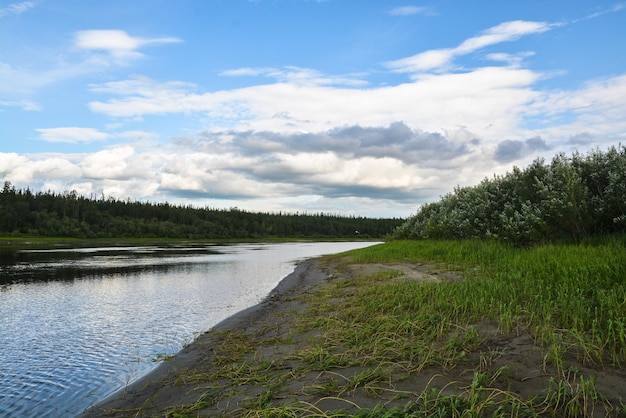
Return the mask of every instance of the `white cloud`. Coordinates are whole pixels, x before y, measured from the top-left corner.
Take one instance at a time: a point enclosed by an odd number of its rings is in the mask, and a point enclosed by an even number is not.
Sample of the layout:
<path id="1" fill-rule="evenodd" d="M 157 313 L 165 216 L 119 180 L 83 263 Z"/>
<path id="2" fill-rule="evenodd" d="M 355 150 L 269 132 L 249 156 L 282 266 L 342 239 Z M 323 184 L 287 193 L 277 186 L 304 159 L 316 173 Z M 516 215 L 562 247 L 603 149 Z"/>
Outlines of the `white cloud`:
<path id="1" fill-rule="evenodd" d="M 0 107 L 18 107 L 25 111 L 38 111 L 42 110 L 40 105 L 36 102 L 28 99 L 21 99 L 23 100 L 9 101 L 0 101 Z"/>
<path id="2" fill-rule="evenodd" d="M 4 153 L 0 152 L 0 180 L 9 179 L 14 182 L 19 180 L 12 178 L 12 173 L 14 173 L 16 169 L 23 165 L 27 160 L 26 156 L 22 156 L 15 153 Z"/>
<path id="3" fill-rule="evenodd" d="M 456 56 L 473 52 L 486 46 L 517 39 L 525 35 L 544 32 L 555 25 L 543 22 L 511 21 L 490 28 L 452 48 L 426 51 L 411 57 L 386 64 L 395 71 L 414 73 L 413 82 L 392 86 L 360 88 L 365 82 L 357 76 L 328 76 L 315 70 L 296 67 L 245 67 L 221 72 L 225 76 L 258 76 L 274 78 L 276 83 L 255 85 L 244 88 L 211 92 L 199 92 L 197 87 L 186 83 L 171 81 L 162 83 L 143 77 L 91 86 L 91 91 L 121 96 L 107 101 L 94 101 L 88 104 L 92 111 L 114 117 L 139 118 L 145 115 L 161 115 L 177 113 L 199 113 L 205 115 L 208 129 L 217 130 L 231 129 L 286 132 L 301 131 L 318 132 L 338 126 L 356 124 L 378 126 L 403 120 L 410 126 L 433 132 L 460 126 L 482 137 L 495 137 L 511 131 L 520 124 L 520 107 L 530 104 L 537 94 L 530 86 L 543 75 L 519 68 L 520 61 L 533 52 L 526 52 L 514 55 L 490 54 L 488 58 L 509 63 L 508 67 L 485 67 L 458 73 L 443 73 L 427 74 L 422 70 L 445 69 Z"/>
<path id="4" fill-rule="evenodd" d="M 100 72 L 107 68 L 129 65 L 135 59 L 145 56 L 138 50 L 146 46 L 182 42 L 177 38 L 168 37 L 156 38 L 145 38 L 133 37 L 120 30 L 87 30 L 74 33 L 74 49 L 71 54 L 66 51 L 59 50 L 52 54 L 48 51 L 41 56 L 46 57 L 53 56 L 55 60 L 48 60 L 38 57 L 33 61 L 38 63 L 39 68 L 31 66 L 22 67 L 0 62 L 0 94 L 6 102 L 16 102 L 44 87 L 58 82 L 93 73 Z"/>
<path id="5" fill-rule="evenodd" d="M 522 67 L 522 63 L 533 51 L 509 54 L 492 52 L 484 58 L 507 64 L 448 72 L 442 70 L 452 67 L 455 58 L 494 45 L 552 29 L 556 25 L 543 22 L 513 21 L 494 26 L 452 48 L 427 51 L 396 63 L 394 70 L 412 72 L 412 81 L 397 85 L 356 88 L 349 83 L 329 81 L 336 78 L 313 70 L 294 67 L 245 67 L 222 72 L 222 76 L 268 77 L 277 81 L 238 89 L 204 92 L 194 85 L 175 81 L 161 82 L 143 77 L 90 86 L 93 92 L 114 95 L 110 99 L 90 102 L 90 110 L 112 117 L 141 117 L 146 115 L 195 114 L 207 123 L 205 133 L 176 140 L 178 159 L 159 160 L 164 164 L 158 181 L 163 193 L 196 202 L 214 199 L 237 203 L 240 208 L 252 203 L 258 211 L 262 202 L 273 210 L 281 210 L 280 203 L 344 208 L 358 199 L 362 209 L 367 207 L 366 200 L 382 206 L 391 201 L 400 207 L 411 202 L 432 201 L 455 185 L 471 185 L 494 173 L 504 173 L 513 164 L 522 165 L 539 156 L 548 156 L 576 145 L 571 138 L 609 142 L 626 130 L 625 107 L 626 75 L 599 81 L 568 91 L 541 91 L 536 83 L 548 75 Z M 549 121 L 544 125 L 537 125 L 537 121 Z"/>
<path id="6" fill-rule="evenodd" d="M 413 56 L 385 63 L 387 67 L 395 71 L 404 73 L 409 72 L 418 72 L 440 68 L 443 69 L 450 63 L 455 54 L 455 50 L 450 48 L 446 49 L 438 49 L 426 51 Z"/>
<path id="7" fill-rule="evenodd" d="M 175 196 L 199 199 L 240 199 L 245 200 L 264 197 L 269 198 L 279 195 L 280 184 L 276 183 L 263 183 L 232 170 L 202 170 L 198 167 L 186 164 L 185 167 L 169 165 L 160 175 L 160 188 L 169 192 Z"/>
<path id="8" fill-rule="evenodd" d="M 182 202 L 219 207 L 237 206 L 249 210 L 319 210 L 373 216 L 404 216 L 419 195 L 436 196 L 442 176 L 456 176 L 454 171 L 429 167 L 428 161 L 417 165 L 418 155 L 410 164 L 401 160 L 402 155 L 388 156 L 378 153 L 381 146 L 397 146 L 386 141 L 390 138 L 422 150 L 423 159 L 432 154 L 429 150 L 447 153 L 440 147 L 456 145 L 429 141 L 430 134 L 412 131 L 405 126 L 393 126 L 377 128 L 352 127 L 320 133 L 277 135 L 273 132 L 243 133 L 235 131 L 201 135 L 157 148 L 138 148 L 128 145 L 115 147 L 87 154 L 23 155 L 0 153 L 0 176 L 21 187 L 28 185 L 33 190 L 76 190 L 83 194 L 158 201 Z M 341 149 L 341 142 L 351 137 L 365 145 L 358 155 Z M 260 153 L 258 141 L 264 141 L 275 145 Z M 452 156 L 447 163 L 455 167 L 465 158 Z M 327 146 L 334 136 L 337 140 L 335 146 Z"/>
<path id="9" fill-rule="evenodd" d="M 611 13 L 620 11 L 626 8 L 626 3 L 617 3 L 605 9 L 590 14 L 582 18 L 574 20 L 573 22 L 574 22 L 596 18 L 608 13 Z"/>
<path id="10" fill-rule="evenodd" d="M 16 15 L 21 14 L 35 7 L 35 3 L 30 1 L 23 1 L 25 2 L 13 3 L 8 5 L 0 9 L 0 17 L 2 17 L 13 14 Z"/>
<path id="11" fill-rule="evenodd" d="M 486 57 L 489 60 L 506 63 L 508 66 L 515 67 L 520 67 L 523 61 L 527 58 L 536 54 L 531 51 L 526 51 L 524 52 L 516 53 L 512 54 L 508 53 L 495 53 L 487 54 Z"/>
<path id="12" fill-rule="evenodd" d="M 102 84 L 93 84 L 89 85 L 89 90 L 98 93 L 105 93 L 115 95 L 122 95 L 137 94 L 148 97 L 157 97 L 164 94 L 185 94 L 190 90 L 194 90 L 198 87 L 191 83 L 176 81 L 171 81 L 159 83 L 145 76 L 136 76 L 130 79 L 119 81 L 109 82 Z"/>
<path id="13" fill-rule="evenodd" d="M 237 89 L 203 93 L 187 91 L 181 83 L 161 83 L 143 78 L 95 86 L 91 90 L 116 93 L 122 96 L 105 102 L 97 101 L 88 104 L 92 111 L 114 117 L 137 117 L 152 115 L 200 113 L 206 115 L 210 124 L 207 128 L 215 130 L 229 129 L 285 132 L 304 131 L 317 132 L 345 125 L 383 126 L 402 120 L 410 126 L 434 132 L 461 124 L 479 135 L 496 134 L 516 124 L 520 106 L 528 104 L 535 94 L 529 87 L 541 76 L 529 70 L 498 67 L 485 67 L 466 73 L 423 76 L 411 83 L 390 86 L 361 89 L 280 82 Z M 498 124 L 487 133 L 484 128 L 498 120 Z"/>
<path id="14" fill-rule="evenodd" d="M 103 69 L 130 64 L 133 60 L 145 56 L 138 50 L 145 46 L 179 42 L 179 39 L 170 37 L 160 38 L 143 38 L 133 37 L 120 30 L 87 30 L 76 33 L 74 38 L 75 46 L 80 52 L 87 52 L 79 57 L 70 54 L 68 58 L 58 59 L 53 62 L 40 61 L 41 68 L 23 68 L 0 62 L 0 95 L 9 103 L 18 101 L 14 98 L 22 100 L 25 95 L 29 95 L 45 86 L 88 74 L 102 71 Z M 57 57 L 65 56 L 66 52 L 58 51 Z"/>
<path id="15" fill-rule="evenodd" d="M 81 170 L 74 164 L 62 156 L 53 156 L 30 163 L 34 166 L 29 170 L 24 171 L 30 171 L 32 178 L 58 179 L 79 178 L 81 174 Z"/>
<path id="16" fill-rule="evenodd" d="M 259 76 L 272 78 L 278 81 L 288 83 L 312 85 L 339 85 L 356 87 L 357 86 L 364 86 L 369 83 L 361 77 L 367 75 L 361 73 L 357 74 L 339 75 L 335 76 L 331 75 L 326 75 L 316 70 L 292 66 L 288 66 L 283 68 L 261 67 L 256 68 L 250 67 L 227 70 L 220 73 L 220 75 L 232 77 Z"/>
<path id="17" fill-rule="evenodd" d="M 110 134 L 105 133 L 93 128 L 75 127 L 60 127 L 58 128 L 40 128 L 35 130 L 40 134 L 37 139 L 49 142 L 66 143 L 88 143 L 96 141 L 103 141 L 110 138 Z"/>
<path id="18" fill-rule="evenodd" d="M 115 135 L 122 138 L 126 138 L 137 142 L 144 143 L 151 143 L 158 138 L 158 134 L 151 132 L 144 131 L 138 130 L 131 131 L 124 131 Z"/>
<path id="19" fill-rule="evenodd" d="M 484 31 L 478 36 L 466 40 L 459 45 L 454 51 L 459 54 L 467 54 L 490 45 L 517 40 L 521 37 L 526 35 L 542 33 L 547 31 L 559 25 L 545 22 L 539 22 L 516 20 L 502 23 Z"/>
<path id="20" fill-rule="evenodd" d="M 545 137 L 556 138 L 565 138 L 579 135 L 584 132 L 602 138 L 609 138 L 621 135 L 623 139 L 626 129 L 626 103 L 623 98 L 626 97 L 626 74 L 614 77 L 600 79 L 588 82 L 579 89 L 546 92 L 540 95 L 523 113 L 530 121 L 532 132 Z"/>
<path id="21" fill-rule="evenodd" d="M 420 169 L 416 166 L 407 166 L 397 159 L 388 157 L 377 158 L 373 157 L 362 157 L 345 161 L 337 161 L 332 169 L 324 169 L 323 166 L 317 168 L 315 175 L 321 182 L 330 185 L 345 185 L 384 189 L 398 189 L 410 190 L 426 186 L 423 178 L 419 175 Z M 300 165 L 315 159 L 305 155 L 290 156 L 291 164 Z"/>
<path id="22" fill-rule="evenodd" d="M 241 68 L 226 70 L 221 72 L 220 75 L 225 76 L 239 77 L 252 76 L 260 76 L 270 74 L 277 69 L 270 67 L 244 67 L 246 68 Z"/>
<path id="23" fill-rule="evenodd" d="M 132 178 L 130 179 L 102 179 L 93 181 L 93 186 L 92 193 L 98 196 L 103 196 L 106 198 L 112 198 L 124 200 L 128 199 L 139 200 L 151 199 L 151 201 L 164 200 L 161 197 L 157 198 L 159 187 L 158 183 L 154 179 L 146 178 Z M 74 190 L 77 183 L 72 182 L 64 186 L 64 190 Z"/>
<path id="24" fill-rule="evenodd" d="M 131 146 L 122 146 L 93 153 L 81 154 L 71 154 L 49 153 L 20 155 L 13 153 L 0 153 L 0 180 L 7 180 L 21 188 L 29 187 L 34 191 L 50 191 L 58 192 L 75 190 L 86 196 L 92 195 L 119 198 L 141 199 L 151 196 L 155 202 L 159 187 L 159 168 L 173 156 L 159 153 L 158 149 L 148 153 L 137 153 Z"/>
<path id="25" fill-rule="evenodd" d="M 121 30 L 86 30 L 75 32 L 74 37 L 75 47 L 90 51 L 103 51 L 118 59 L 138 58 L 143 56 L 137 49 L 149 45 L 156 45 L 160 44 L 181 42 L 181 40 L 173 37 L 147 38 L 133 37 Z"/>
<path id="26" fill-rule="evenodd" d="M 427 7 L 409 6 L 399 6 L 401 7 L 396 7 L 387 11 L 387 14 L 394 16 L 407 16 L 420 14 L 425 15 L 430 15 L 434 14 L 431 8 Z"/>
<path id="27" fill-rule="evenodd" d="M 458 70 L 454 65 L 455 58 L 495 45 L 550 30 L 556 25 L 544 22 L 513 21 L 496 25 L 452 47 L 432 50 L 386 64 L 394 71 L 411 73 L 411 80 L 397 85 L 367 86 L 364 74 L 331 75 L 312 69 L 297 67 L 242 67 L 221 72 L 221 76 L 270 78 L 249 87 L 204 92 L 198 85 L 179 81 L 160 81 L 141 76 L 89 86 L 90 92 L 104 97 L 88 104 L 92 111 L 110 117 L 106 131 L 85 127 L 37 128 L 41 141 L 76 143 L 128 138 L 133 145 L 117 146 L 86 154 L 20 156 L 0 153 L 0 179 L 8 179 L 17 185 L 81 191 L 113 197 L 189 203 L 219 207 L 237 206 L 252 210 L 319 210 L 375 216 L 388 215 L 392 205 L 404 217 L 419 203 L 436 199 L 455 185 L 472 185 L 487 176 L 507 170 L 511 164 L 524 164 L 546 150 L 550 153 L 591 140 L 601 144 L 626 133 L 626 75 L 595 81 L 571 90 L 542 91 L 537 82 L 547 75 L 520 65 L 533 51 L 506 54 L 496 51 L 485 54 L 485 59 L 507 64 Z M 141 56 L 140 49 L 148 45 L 175 42 L 175 38 L 138 39 L 120 31 L 83 31 L 74 38 L 78 48 L 112 63 Z M 159 135 L 139 129 L 123 131 L 127 118 L 180 114 L 205 122 L 205 131 L 152 146 Z M 12 101 L 8 104 L 36 108 L 36 103 Z"/>
<path id="28" fill-rule="evenodd" d="M 377 210 L 363 203 L 368 199 L 383 207 L 389 202 L 404 208 L 412 202 L 432 201 L 455 185 L 471 185 L 494 173 L 503 173 L 513 164 L 525 164 L 538 156 L 551 155 L 573 145 L 571 138 L 592 138 L 599 143 L 610 135 L 626 131 L 624 98 L 626 94 L 626 76 L 598 80 L 575 90 L 543 92 L 533 87 L 544 76 L 530 70 L 507 66 L 478 68 L 464 73 L 424 74 L 403 85 L 358 89 L 281 82 L 238 89 L 204 93 L 197 91 L 197 86 L 174 82 L 161 83 L 145 78 L 92 86 L 94 91 L 121 95 L 109 102 L 93 102 L 91 108 L 109 115 L 125 117 L 159 113 L 198 113 L 233 122 L 229 129 L 212 123 L 203 134 L 175 140 L 173 153 L 145 151 L 126 157 L 120 172 L 127 173 L 139 157 L 152 159 L 144 170 L 157 182 L 160 193 L 198 204 L 211 201 L 257 210 L 284 210 L 280 203 L 301 205 L 347 208 L 356 199 L 368 215 Z M 563 124 L 551 123 L 547 126 L 531 126 L 532 119 L 537 117 L 563 119 Z M 505 55 L 494 59 L 513 59 Z"/>
<path id="29" fill-rule="evenodd" d="M 447 48 L 430 50 L 402 59 L 387 62 L 386 66 L 394 71 L 402 73 L 418 73 L 433 70 L 445 70 L 450 65 L 455 57 L 468 54 L 491 45 L 516 40 L 523 36 L 541 33 L 549 30 L 558 25 L 545 22 L 537 22 L 516 20 L 502 23 L 482 32 L 477 36 L 468 39 L 464 41 L 455 48 Z"/>
<path id="30" fill-rule="evenodd" d="M 130 162 L 131 157 L 135 154 L 133 147 L 129 146 L 123 146 L 96 152 L 86 156 L 79 164 L 82 169 L 83 177 L 91 179 L 129 179 L 133 177 L 140 178 L 151 175 L 151 170 L 145 170 L 144 164 L 137 160 Z"/>
<path id="31" fill-rule="evenodd" d="M 74 163 L 64 156 L 56 155 L 22 156 L 12 153 L 0 153 L 0 178 L 8 180 L 17 185 L 22 185 L 26 186 L 41 181 L 41 179 L 60 179 L 64 180 L 81 178 L 81 170 Z"/>

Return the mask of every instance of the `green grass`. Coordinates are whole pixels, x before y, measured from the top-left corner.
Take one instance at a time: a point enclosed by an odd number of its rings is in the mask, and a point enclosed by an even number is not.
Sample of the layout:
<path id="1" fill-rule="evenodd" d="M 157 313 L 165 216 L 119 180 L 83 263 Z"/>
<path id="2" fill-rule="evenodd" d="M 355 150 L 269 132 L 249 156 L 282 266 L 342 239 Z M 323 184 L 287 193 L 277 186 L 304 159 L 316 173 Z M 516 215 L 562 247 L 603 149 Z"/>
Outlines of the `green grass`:
<path id="1" fill-rule="evenodd" d="M 433 263 L 441 268 L 459 270 L 466 280 L 437 283 L 420 283 L 373 276 L 356 278 L 350 284 L 356 290 L 353 297 L 347 299 L 339 311 L 324 301 L 339 297 L 348 284 L 340 282 L 320 293 L 313 310 L 315 319 L 310 326 L 322 326 L 326 331 L 324 344 L 317 350 L 325 350 L 327 358 L 360 359 L 354 363 L 384 368 L 387 374 L 417 373 L 429 367 L 436 367 L 446 370 L 465 365 L 469 354 L 482 350 L 485 341 L 473 325 L 493 321 L 498 324 L 498 335 L 529 333 L 545 353 L 543 371 L 554 370 L 551 388 L 545 388 L 544 411 L 571 416 L 587 416 L 592 404 L 607 405 L 595 391 L 593 376 L 572 375 L 572 361 L 600 370 L 608 367 L 621 368 L 626 362 L 626 247 L 623 241 L 608 239 L 580 245 L 546 245 L 529 248 L 519 248 L 495 242 L 467 241 L 397 241 L 349 252 L 349 263 Z M 563 393 L 572 398 L 565 402 Z M 347 255 L 333 257 L 339 261 Z"/>
<path id="2" fill-rule="evenodd" d="M 578 353 L 584 363 L 617 366 L 623 365 L 626 359 L 626 247 L 620 241 L 591 245 L 547 245 L 526 249 L 516 248 L 493 242 L 457 242 L 394 242 L 355 253 L 354 261 L 365 262 L 382 259 L 415 262 L 432 260 L 443 265 L 465 271 L 469 279 L 435 286 L 418 286 L 406 284 L 396 284 L 387 287 L 384 294 L 379 293 L 369 297 L 370 304 L 375 304 L 380 312 L 389 312 L 399 305 L 423 319 L 436 315 L 437 320 L 463 327 L 485 318 L 498 319 L 502 334 L 526 328 L 543 346 L 565 345 L 564 351 Z"/>
<path id="3" fill-rule="evenodd" d="M 226 335 L 222 346 L 215 347 L 215 361 L 220 370 L 211 376 L 191 375 L 186 378 L 198 383 L 218 382 L 223 392 L 211 392 L 211 400 L 228 396 L 227 390 L 238 385 L 258 386 L 262 393 L 237 413 L 242 416 L 391 417 L 544 417 L 626 416 L 626 408 L 621 399 L 610 401 L 598 390 L 596 376 L 588 370 L 605 371 L 626 366 L 626 246 L 623 239 L 607 239 L 576 245 L 544 245 L 531 248 L 519 248 L 495 242 L 467 241 L 395 241 L 326 258 L 337 266 L 338 276 L 312 293 L 298 296 L 309 306 L 289 331 L 291 336 L 308 332 L 313 336 L 308 346 L 269 362 L 258 359 L 258 351 L 264 343 L 236 332 Z M 531 336 L 543 356 L 539 365 L 548 383 L 527 397 L 508 390 L 514 371 L 504 366 L 493 366 L 503 353 L 489 347 L 488 338 L 509 337 Z M 441 269 L 457 271 L 464 279 L 436 282 L 420 282 L 402 279 L 400 271 L 392 269 L 380 273 L 356 275 L 347 273 L 350 264 L 396 263 L 425 264 Z M 346 409 L 330 411 L 299 401 L 281 403 L 285 382 L 312 374 L 321 378 L 305 387 L 301 393 L 345 401 Z M 462 376 L 465 382 L 439 385 L 429 382 L 422 388 L 396 389 L 417 376 L 434 373 Z M 355 392 L 395 399 L 392 403 L 363 409 L 349 400 Z M 170 416 L 192 416 L 206 404 L 208 394 L 195 405 L 181 406 Z M 484 324 L 494 325 L 490 336 L 484 333 Z M 579 371 L 577 365 L 586 367 L 587 373 Z"/>

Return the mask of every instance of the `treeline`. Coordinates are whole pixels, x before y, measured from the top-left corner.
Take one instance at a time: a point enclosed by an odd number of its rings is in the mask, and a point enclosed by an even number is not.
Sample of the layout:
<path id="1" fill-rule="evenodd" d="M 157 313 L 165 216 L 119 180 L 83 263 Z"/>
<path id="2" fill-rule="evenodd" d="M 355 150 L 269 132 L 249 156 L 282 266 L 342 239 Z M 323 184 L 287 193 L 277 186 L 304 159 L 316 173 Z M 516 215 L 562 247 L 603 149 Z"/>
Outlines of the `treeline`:
<path id="1" fill-rule="evenodd" d="M 94 199 L 81 196 L 74 191 L 61 193 L 45 192 L 33 193 L 30 189 L 18 190 L 6 180 L 0 194 L 0 235 L 22 235 L 87 238 L 119 238 L 126 237 L 149 238 L 224 239 L 256 239 L 272 237 L 313 238 L 381 238 L 389 234 L 405 220 L 401 219 L 378 219 L 359 217 L 346 217 L 321 213 L 315 214 L 255 213 L 232 208 L 226 210 L 174 205 L 167 203 L 151 203 L 124 201 L 111 198 Z"/>
<path id="2" fill-rule="evenodd" d="M 416 213 L 397 229 L 394 235 L 399 238 L 419 239 L 423 238 L 446 239 L 473 238 L 495 238 L 521 245 L 562 240 L 578 240 L 592 236 L 626 231 L 626 149 L 621 144 L 606 151 L 595 150 L 584 156 L 576 152 L 570 158 L 563 154 L 556 155 L 549 164 L 538 158 L 524 170 L 516 167 L 505 175 L 483 180 L 480 184 L 472 187 L 458 187 L 437 202 L 424 205 Z"/>

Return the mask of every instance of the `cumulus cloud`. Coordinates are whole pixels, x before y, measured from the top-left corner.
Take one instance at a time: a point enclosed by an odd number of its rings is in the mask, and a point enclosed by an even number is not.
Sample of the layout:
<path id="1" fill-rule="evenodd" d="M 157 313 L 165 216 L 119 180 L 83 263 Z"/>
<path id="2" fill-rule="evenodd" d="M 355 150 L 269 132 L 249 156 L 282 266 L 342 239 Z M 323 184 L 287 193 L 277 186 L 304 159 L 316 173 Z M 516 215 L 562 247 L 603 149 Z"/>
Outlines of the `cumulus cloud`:
<path id="1" fill-rule="evenodd" d="M 444 70 L 448 68 L 455 57 L 472 53 L 488 46 L 500 43 L 513 41 L 527 35 L 536 34 L 548 31 L 558 25 L 545 22 L 538 22 L 517 20 L 502 23 L 486 30 L 474 37 L 467 39 L 456 47 L 452 48 L 445 48 L 425 51 L 407 58 L 391 61 L 386 63 L 387 67 L 396 72 L 403 73 L 418 73 L 437 70 Z"/>
<path id="2" fill-rule="evenodd" d="M 0 175 L 14 183 L 93 193 L 122 198 L 180 201 L 222 207 L 232 205 L 254 210 L 334 210 L 373 216 L 389 212 L 392 205 L 404 217 L 420 203 L 435 200 L 456 185 L 472 185 L 493 173 L 506 171 L 512 161 L 521 164 L 542 153 L 622 134 L 626 129 L 626 75 L 593 81 L 572 90 L 541 91 L 536 83 L 546 75 L 521 66 L 532 51 L 509 54 L 494 52 L 484 56 L 488 60 L 507 64 L 444 72 L 453 66 L 455 58 L 501 43 L 552 29 L 556 25 L 544 22 L 512 21 L 489 28 L 451 48 L 432 50 L 386 64 L 393 71 L 412 74 L 410 81 L 395 85 L 373 86 L 366 84 L 367 74 L 332 75 L 301 67 L 242 67 L 221 72 L 223 77 L 261 77 L 269 79 L 240 89 L 206 91 L 196 84 L 173 80 L 159 81 L 142 76 L 90 85 L 90 92 L 104 96 L 88 104 L 92 111 L 111 118 L 106 132 L 91 128 L 72 127 L 37 129 L 40 140 L 70 143 L 104 141 L 114 138 L 132 138 L 133 145 L 110 147 L 90 154 L 21 156 L 0 153 Z M 122 31 L 84 31 L 75 38 L 77 48 L 122 61 L 139 56 L 141 47 L 178 41 L 174 38 L 137 39 Z M 182 114 L 204 122 L 202 133 L 190 133 L 155 147 L 146 146 L 159 135 L 141 130 L 122 131 L 128 118 Z"/>
<path id="3" fill-rule="evenodd" d="M 265 198 L 289 194 L 285 187 L 277 183 L 264 182 L 261 178 L 256 178 L 247 173 L 239 171 L 236 163 L 231 166 L 227 162 L 229 158 L 217 164 L 211 164 L 212 159 L 207 154 L 189 154 L 182 158 L 173 159 L 165 166 L 160 175 L 160 189 L 176 196 L 190 198 L 231 199 L 246 200 L 265 197 Z"/>
<path id="4" fill-rule="evenodd" d="M 61 180 L 76 179 L 81 177 L 81 169 L 73 163 L 70 159 L 64 156 L 56 155 L 21 156 L 14 153 L 0 153 L 0 178 L 8 180 L 17 185 L 31 185 L 41 181 L 41 179 Z"/>
<path id="5" fill-rule="evenodd" d="M 40 128 L 35 130 L 40 134 L 37 139 L 48 142 L 67 143 L 87 143 L 106 140 L 110 138 L 110 134 L 105 133 L 93 128 L 77 127 L 60 127 L 56 128 Z"/>
<path id="6" fill-rule="evenodd" d="M 456 181 L 465 161 L 482 158 L 470 136 L 461 135 L 454 139 L 435 133 L 412 129 L 402 121 L 385 126 L 346 126 L 315 133 L 283 133 L 264 131 L 206 131 L 194 137 L 183 138 L 160 147 L 117 146 L 87 154 L 30 155 L 0 154 L 0 175 L 17 185 L 26 184 L 35 190 L 46 187 L 52 190 L 79 190 L 85 194 L 141 199 L 148 195 L 152 200 L 189 201 L 201 206 L 204 202 L 222 202 L 217 205 L 223 207 L 229 202 L 240 207 L 255 210 L 312 210 L 317 207 L 325 212 L 333 208 L 342 212 L 373 216 L 408 213 L 421 195 L 434 198 L 442 193 L 441 185 Z M 471 172 L 462 174 L 468 180 Z"/>
<path id="7" fill-rule="evenodd" d="M 23 1 L 25 2 L 12 3 L 4 7 L 0 8 L 0 17 L 4 17 L 8 15 L 18 15 L 23 13 L 35 7 L 35 3 L 30 1 Z"/>
<path id="8" fill-rule="evenodd" d="M 568 142 L 576 146 L 581 145 L 588 145 L 594 143 L 596 137 L 587 132 L 581 132 L 581 133 L 573 135 L 571 135 Z"/>
<path id="9" fill-rule="evenodd" d="M 0 179 L 11 179 L 12 174 L 22 165 L 27 161 L 26 157 L 19 155 L 15 153 L 0 153 Z M 18 181 L 13 179 L 12 181 Z"/>
<path id="10" fill-rule="evenodd" d="M 455 141 L 442 135 L 412 129 L 402 122 L 396 122 L 386 127 L 348 126 L 315 133 L 283 133 L 264 131 L 244 131 L 205 132 L 194 138 L 182 138 L 176 141 L 177 153 L 190 156 L 183 161 L 170 162 L 167 167 L 168 187 L 172 190 L 179 186 L 183 192 L 206 193 L 217 193 L 223 184 L 234 184 L 224 174 L 234 172 L 243 186 L 251 181 L 258 186 L 249 189 L 237 187 L 235 193 L 249 197 L 274 196 L 322 195 L 337 198 L 355 197 L 397 200 L 407 202 L 416 195 L 437 189 L 437 181 L 446 169 L 453 170 L 477 153 L 475 139 L 470 136 Z M 246 190 L 255 190 L 252 195 Z"/>
<path id="11" fill-rule="evenodd" d="M 334 128 L 330 130 L 314 133 L 283 133 L 267 131 L 250 131 L 204 132 L 191 146 L 189 140 L 179 142 L 208 152 L 217 147 L 223 152 L 224 138 L 228 138 L 228 146 L 243 155 L 252 156 L 267 153 L 274 155 L 294 153 L 331 153 L 339 158 L 392 158 L 407 164 L 428 164 L 446 162 L 469 153 L 474 137 L 461 141 L 453 141 L 439 133 L 426 132 L 412 129 L 403 122 L 395 122 L 386 127 L 374 127 L 357 125 Z M 324 165 L 321 161 L 316 161 L 312 166 L 319 167 Z M 300 168 L 309 166 L 307 161 Z"/>
<path id="12" fill-rule="evenodd" d="M 138 176 L 142 177 L 148 173 L 139 169 L 135 163 L 129 163 L 129 159 L 134 153 L 133 147 L 129 146 L 124 146 L 96 152 L 85 157 L 80 164 L 83 171 L 83 177 L 91 179 L 127 179 Z"/>
<path id="13" fill-rule="evenodd" d="M 535 137 L 524 140 L 506 140 L 499 143 L 495 151 L 495 155 L 494 156 L 495 160 L 501 163 L 506 163 L 518 160 L 529 155 L 532 155 L 538 151 L 546 151 L 551 149 L 541 137 Z"/>
<path id="14" fill-rule="evenodd" d="M 26 174 L 29 170 L 32 177 L 33 178 L 60 179 L 77 178 L 81 173 L 80 169 L 72 162 L 61 156 L 50 156 L 50 157 L 29 163 L 33 165 L 31 171 L 24 167 L 22 168 Z"/>
<path id="15" fill-rule="evenodd" d="M 0 179 L 10 181 L 18 187 L 29 187 L 35 191 L 51 191 L 58 192 L 75 190 L 84 195 L 113 197 L 121 199 L 131 198 L 138 199 L 155 196 L 158 190 L 158 184 L 155 180 L 158 176 L 157 166 L 151 165 L 155 161 L 163 163 L 164 156 L 136 153 L 132 147 L 124 146 L 94 153 L 82 154 L 71 154 L 49 153 L 20 155 L 12 153 L 0 153 Z"/>

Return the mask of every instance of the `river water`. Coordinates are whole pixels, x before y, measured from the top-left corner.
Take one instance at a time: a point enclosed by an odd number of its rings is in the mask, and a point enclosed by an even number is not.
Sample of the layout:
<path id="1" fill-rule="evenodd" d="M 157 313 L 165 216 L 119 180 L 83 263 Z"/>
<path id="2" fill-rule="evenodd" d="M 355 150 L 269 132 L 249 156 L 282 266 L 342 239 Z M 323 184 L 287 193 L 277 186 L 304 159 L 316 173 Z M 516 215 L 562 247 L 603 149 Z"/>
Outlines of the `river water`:
<path id="1" fill-rule="evenodd" d="M 197 336 L 231 315 L 259 302 L 303 259 L 369 246 L 371 242 L 346 243 L 299 243 L 79 248 L 75 249 L 28 250 L 0 254 L 0 417 L 72 417 L 154 369 L 164 357 L 174 354 Z"/>

